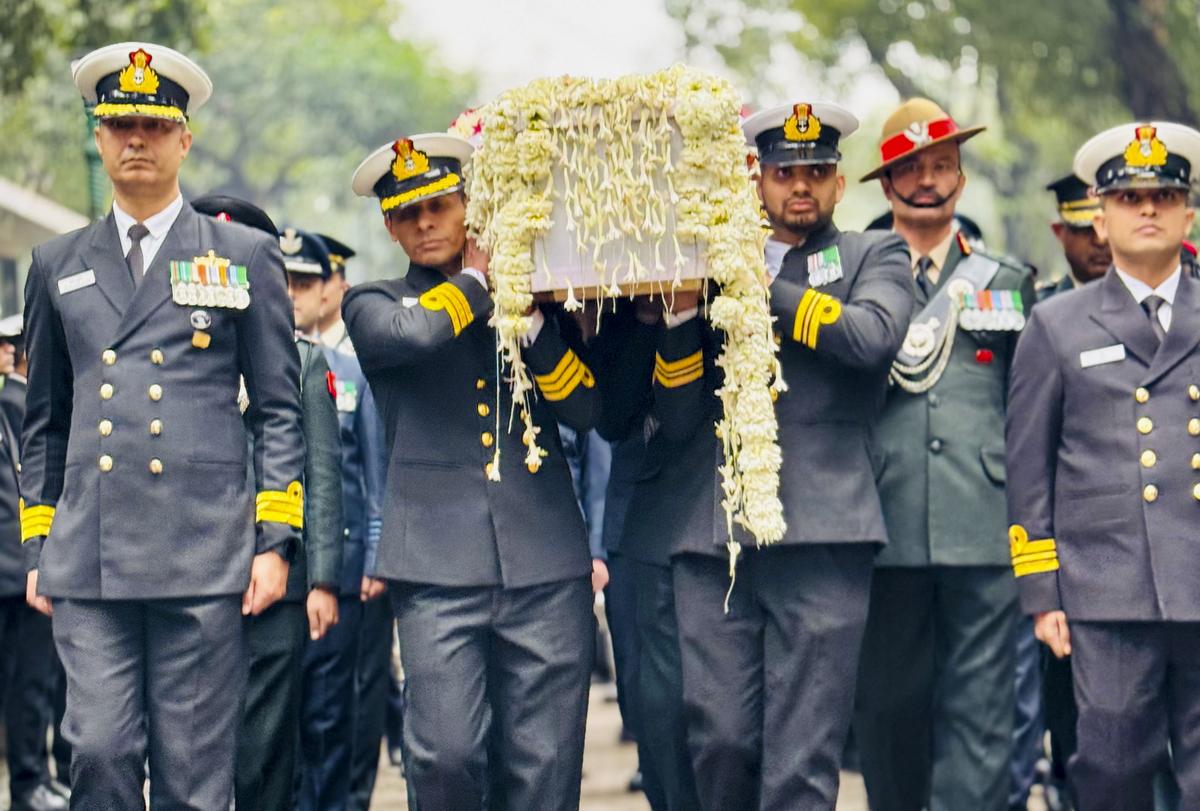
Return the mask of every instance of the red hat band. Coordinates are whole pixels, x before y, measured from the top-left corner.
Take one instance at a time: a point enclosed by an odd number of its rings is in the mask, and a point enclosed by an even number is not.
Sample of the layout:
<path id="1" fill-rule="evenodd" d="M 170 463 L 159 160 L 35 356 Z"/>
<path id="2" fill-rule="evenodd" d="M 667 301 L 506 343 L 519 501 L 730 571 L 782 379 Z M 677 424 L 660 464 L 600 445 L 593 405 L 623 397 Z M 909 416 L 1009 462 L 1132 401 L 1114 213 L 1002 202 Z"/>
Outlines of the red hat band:
<path id="1" fill-rule="evenodd" d="M 958 127 L 952 118 L 947 117 L 927 122 L 914 122 L 909 127 L 884 141 L 880 147 L 882 162 L 887 163 L 925 146 L 934 141 L 953 135 L 958 132 Z"/>

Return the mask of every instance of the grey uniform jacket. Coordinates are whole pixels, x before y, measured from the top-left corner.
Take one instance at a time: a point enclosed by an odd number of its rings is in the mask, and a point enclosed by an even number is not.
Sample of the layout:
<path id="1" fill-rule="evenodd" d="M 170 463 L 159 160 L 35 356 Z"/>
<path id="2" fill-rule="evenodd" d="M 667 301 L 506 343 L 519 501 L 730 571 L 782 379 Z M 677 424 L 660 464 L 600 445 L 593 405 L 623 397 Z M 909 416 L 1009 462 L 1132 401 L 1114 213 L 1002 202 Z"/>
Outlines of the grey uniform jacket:
<path id="1" fill-rule="evenodd" d="M 548 454 L 535 472 L 527 469 L 519 419 L 510 420 L 512 405 L 507 384 L 498 374 L 495 333 L 486 323 L 492 299 L 480 283 L 464 273 L 447 280 L 439 271 L 413 264 L 404 278 L 354 287 L 345 298 L 342 313 L 383 419 L 389 456 L 382 528 L 374 576 L 435 585 L 524 587 L 586 576 L 591 570 L 586 533 L 557 434 L 556 419 L 582 432 L 592 428 L 598 407 L 593 375 L 559 333 L 574 323 L 549 316 L 535 342 L 522 352 L 538 386 L 531 407 L 540 445 Z M 487 476 L 497 441 L 501 446 L 499 483 Z"/>
<path id="2" fill-rule="evenodd" d="M 1200 620 L 1200 558 L 1195 549 L 1200 516 L 1200 280 L 1182 273 L 1166 338 L 1159 347 L 1146 315 L 1112 269 L 1101 281 L 1055 296 L 1037 307 L 1020 341 L 1012 373 L 1007 429 L 1009 544 L 1024 611 L 1032 613 L 1063 608 L 1071 620 Z"/>
<path id="3" fill-rule="evenodd" d="M 771 311 L 777 319 L 783 375 L 790 388 L 775 403 L 783 465 L 780 476 L 780 496 L 788 525 L 783 544 L 886 542 L 871 460 L 875 425 L 884 396 L 889 365 L 901 343 L 911 317 L 913 292 L 907 248 L 899 238 L 887 233 L 841 233 L 832 224 L 786 254 L 781 271 L 771 287 Z M 660 485 L 646 490 L 678 511 L 677 517 L 654 524 L 654 531 L 671 535 L 671 551 L 723 555 L 728 537 L 717 468 L 724 456 L 713 426 L 721 407 L 714 393 L 721 383 L 714 364 L 721 342 L 706 322 L 698 318 L 660 333 L 653 387 L 654 414 L 659 425 L 647 455 L 647 474 Z M 842 277 L 814 288 L 808 280 L 809 256 L 836 246 Z M 703 375 L 694 378 L 686 371 L 703 359 Z M 640 507 L 637 494 L 630 510 L 636 522 Z"/>
<path id="4" fill-rule="evenodd" d="M 877 566 L 1007 565 L 1005 508 L 1004 419 L 1009 369 L 1019 332 L 967 332 L 959 328 L 948 364 L 939 382 L 927 392 L 913 395 L 897 387 L 891 388 L 879 427 L 880 472 L 879 487 L 890 542 L 877 559 Z M 987 289 L 1019 290 L 1027 315 L 1035 299 L 1031 269 L 999 259 L 1001 265 Z M 934 292 L 941 289 L 970 249 L 961 238 L 954 241 Z M 930 300 L 918 289 L 915 309 L 919 312 Z"/>
<path id="5" fill-rule="evenodd" d="M 248 585 L 252 555 L 272 549 L 287 553 L 298 538 L 302 515 L 303 443 L 298 385 L 299 364 L 278 244 L 258 231 L 197 215 L 186 202 L 136 291 L 112 216 L 35 248 L 25 290 L 25 331 L 29 361 L 29 385 L 23 437 L 22 534 L 26 539 L 26 566 L 40 569 L 39 588 L 46 596 L 82 599 L 147 599 L 240 593 Z M 246 309 L 183 306 L 173 302 L 168 263 L 207 256 L 208 252 L 247 268 L 250 302 Z M 245 426 L 253 433 L 254 487 L 247 482 Z M 210 318 L 208 347 L 198 348 L 193 323 L 201 323 Z M 238 404 L 239 377 L 243 377 L 250 400 L 244 423 Z"/>

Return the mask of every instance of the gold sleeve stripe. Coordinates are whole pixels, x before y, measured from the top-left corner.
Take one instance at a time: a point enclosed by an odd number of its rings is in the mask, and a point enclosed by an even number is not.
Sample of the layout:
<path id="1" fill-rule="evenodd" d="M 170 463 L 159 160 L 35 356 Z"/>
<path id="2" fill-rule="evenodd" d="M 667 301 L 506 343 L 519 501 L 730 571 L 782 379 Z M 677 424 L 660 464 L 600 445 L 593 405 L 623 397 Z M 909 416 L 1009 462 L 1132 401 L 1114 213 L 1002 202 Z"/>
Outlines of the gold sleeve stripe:
<path id="1" fill-rule="evenodd" d="M 835 323 L 840 317 L 842 309 L 841 301 L 831 296 L 817 292 L 810 288 L 805 291 L 796 312 L 793 329 L 793 340 L 806 345 L 812 349 L 816 349 L 820 328 Z"/>
<path id="2" fill-rule="evenodd" d="M 256 497 L 256 522 L 271 522 L 287 524 L 298 529 L 303 528 L 303 515 L 304 509 L 303 488 L 300 482 L 294 480 L 288 487 L 286 492 L 280 491 L 260 491 Z"/>
<path id="3" fill-rule="evenodd" d="M 1017 577 L 1040 573 L 1056 571 L 1059 567 L 1056 545 L 1054 538 L 1030 540 L 1027 531 L 1023 526 L 1015 524 L 1009 528 L 1010 550 L 1014 572 Z"/>
<path id="4" fill-rule="evenodd" d="M 455 336 L 459 335 L 474 319 L 474 315 L 471 310 L 470 305 L 462 291 L 449 282 L 444 282 L 425 292 L 419 299 L 420 305 L 431 311 L 445 311 L 450 319 Z"/>
<path id="5" fill-rule="evenodd" d="M 19 502 L 20 514 L 21 536 L 22 543 L 37 537 L 49 535 L 56 508 L 49 505 L 26 506 L 22 498 Z"/>
<path id="6" fill-rule="evenodd" d="M 542 395 L 550 402 L 560 401 L 571 395 L 581 383 L 585 388 L 593 388 L 595 381 L 591 371 L 572 350 L 568 350 L 549 374 L 534 376 Z"/>
<path id="7" fill-rule="evenodd" d="M 661 356 L 656 354 L 656 361 L 653 380 L 665 388 L 674 388 L 684 386 L 701 378 L 704 372 L 702 351 L 698 351 L 678 361 L 669 362 L 664 360 Z"/>

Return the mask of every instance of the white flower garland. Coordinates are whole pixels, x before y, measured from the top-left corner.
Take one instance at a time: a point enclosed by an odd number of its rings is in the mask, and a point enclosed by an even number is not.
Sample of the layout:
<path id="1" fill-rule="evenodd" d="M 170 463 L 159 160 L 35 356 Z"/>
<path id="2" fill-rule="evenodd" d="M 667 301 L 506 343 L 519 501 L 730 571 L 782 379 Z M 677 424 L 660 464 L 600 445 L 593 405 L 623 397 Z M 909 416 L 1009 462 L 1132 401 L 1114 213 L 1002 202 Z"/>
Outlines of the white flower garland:
<path id="1" fill-rule="evenodd" d="M 702 246 L 708 277 L 720 286 L 707 314 L 726 339 L 717 363 L 723 371 L 723 416 L 717 425 L 726 458 L 721 470 L 732 570 L 741 546 L 733 540 L 735 524 L 743 527 L 762 545 L 781 539 L 785 529 L 778 489 L 781 461 L 773 402 L 775 392 L 785 389 L 777 359 L 765 283 L 764 240 L 758 200 L 748 175 L 745 143 L 738 125 L 739 99 L 729 83 L 711 74 L 677 65 L 663 72 L 608 81 L 571 78 L 542 79 L 503 94 L 483 111 L 483 137 L 468 173 L 468 227 L 491 256 L 494 307 L 491 323 L 497 330 L 500 356 L 510 373 L 513 401 L 525 426 L 526 464 L 536 470 L 542 457 L 528 404 L 534 385 L 520 353 L 521 339 L 529 330 L 535 243 L 549 232 L 556 192 L 565 204 L 567 227 L 581 253 L 592 258 L 603 296 L 621 296 L 621 285 L 666 278 L 664 258 L 679 266 L 681 244 Z M 618 267 L 609 267 L 613 248 L 628 244 L 654 245 L 653 267 L 646 267 L 634 251 L 626 251 Z M 672 140 L 682 137 L 682 147 L 672 163 Z M 555 167 L 564 168 L 562 188 L 555 188 Z M 500 450 L 497 446 L 491 474 L 498 479 Z M 581 306 L 570 289 L 566 307 Z M 669 239 L 670 256 L 663 258 L 663 243 Z"/>

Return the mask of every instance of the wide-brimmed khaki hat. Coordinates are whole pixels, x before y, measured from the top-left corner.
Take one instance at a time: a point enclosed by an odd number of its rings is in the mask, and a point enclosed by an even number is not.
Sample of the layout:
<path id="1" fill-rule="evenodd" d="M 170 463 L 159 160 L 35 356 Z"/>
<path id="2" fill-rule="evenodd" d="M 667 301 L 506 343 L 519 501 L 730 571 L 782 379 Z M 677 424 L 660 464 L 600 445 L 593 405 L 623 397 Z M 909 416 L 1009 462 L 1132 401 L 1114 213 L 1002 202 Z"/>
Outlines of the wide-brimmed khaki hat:
<path id="1" fill-rule="evenodd" d="M 860 183 L 880 177 L 894 164 L 922 150 L 947 141 L 963 142 L 985 130 L 985 126 L 960 128 L 951 116 L 930 99 L 916 98 L 903 102 L 884 122 L 880 144 L 881 164 L 862 177 Z"/>

